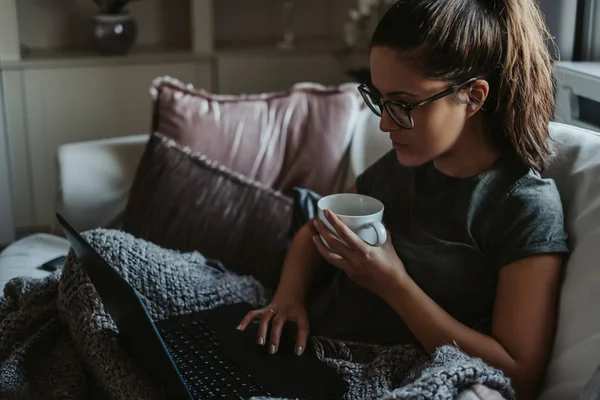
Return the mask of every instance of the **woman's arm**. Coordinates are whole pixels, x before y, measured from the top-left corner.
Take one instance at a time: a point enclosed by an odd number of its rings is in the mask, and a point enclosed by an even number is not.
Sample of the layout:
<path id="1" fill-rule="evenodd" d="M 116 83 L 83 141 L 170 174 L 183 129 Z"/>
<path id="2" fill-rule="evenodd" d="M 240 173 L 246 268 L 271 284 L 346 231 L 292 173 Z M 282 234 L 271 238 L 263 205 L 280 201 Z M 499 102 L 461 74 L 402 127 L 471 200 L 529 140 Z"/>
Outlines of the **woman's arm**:
<path id="1" fill-rule="evenodd" d="M 494 310 L 491 336 L 484 335 L 458 322 L 427 296 L 412 279 L 406 276 L 385 292 L 384 299 L 400 316 L 427 351 L 432 352 L 442 344 L 455 344 L 469 355 L 483 359 L 487 363 L 500 369 L 511 379 L 519 399 L 529 399 L 533 397 L 548 360 L 554 336 L 558 292 L 563 258 L 558 255 L 541 255 L 526 258 L 504 267 L 500 270 Z"/>
<path id="2" fill-rule="evenodd" d="M 306 299 L 311 287 L 315 285 L 328 266 L 326 261 L 313 245 L 313 237 L 316 233 L 313 223 L 309 222 L 302 226 L 294 237 L 286 255 L 279 284 L 272 301 L 267 307 L 249 312 L 243 319 L 237 329 L 244 331 L 253 320 L 260 319 L 260 323 L 257 335 L 257 343 L 261 345 L 269 344 L 269 351 L 272 355 L 278 351 L 282 331 L 285 323 L 291 321 L 297 325 L 297 333 L 295 351 L 297 355 L 301 355 L 306 347 L 306 343 L 309 333 L 309 320 L 306 309 Z M 352 186 L 345 192 L 356 193 L 356 187 Z"/>
<path id="3" fill-rule="evenodd" d="M 279 298 L 283 297 L 288 298 L 292 298 L 304 304 L 306 299 L 307 294 L 313 282 L 319 279 L 319 275 L 324 270 L 327 263 L 315 247 L 312 239 L 315 234 L 314 224 L 310 221 L 301 227 L 294 237 L 286 255 L 279 284 L 274 297 Z M 354 185 L 346 190 L 346 193 L 357 193 L 356 187 Z"/>

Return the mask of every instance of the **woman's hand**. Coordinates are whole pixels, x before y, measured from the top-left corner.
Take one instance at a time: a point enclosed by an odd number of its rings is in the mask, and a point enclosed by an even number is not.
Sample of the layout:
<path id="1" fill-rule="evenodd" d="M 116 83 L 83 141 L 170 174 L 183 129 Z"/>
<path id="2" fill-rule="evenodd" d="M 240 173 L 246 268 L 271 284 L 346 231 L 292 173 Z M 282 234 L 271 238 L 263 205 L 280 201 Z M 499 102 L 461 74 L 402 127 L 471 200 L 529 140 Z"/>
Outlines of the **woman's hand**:
<path id="1" fill-rule="evenodd" d="M 318 232 L 325 240 L 330 248 L 325 245 L 319 236 L 314 236 L 313 239 L 320 254 L 331 264 L 343 270 L 353 281 L 381 297 L 385 297 L 388 292 L 393 291 L 406 279 L 407 274 L 403 264 L 392 245 L 391 236 L 388 231 L 387 240 L 382 246 L 372 246 L 365 242 L 342 222 L 331 211 L 325 210 L 324 214 L 328 221 L 338 234 L 338 237 L 326 227 L 324 223 L 317 218 L 313 221 Z"/>
<path id="2" fill-rule="evenodd" d="M 278 350 L 283 328 L 286 322 L 294 322 L 297 327 L 297 336 L 294 350 L 296 355 L 300 355 L 305 351 L 309 330 L 309 322 L 307 312 L 305 306 L 300 302 L 293 300 L 278 300 L 275 298 L 272 303 L 264 308 L 252 311 L 247 314 L 238 326 L 238 330 L 244 331 L 250 323 L 258 319 L 261 321 L 258 329 L 257 342 L 261 346 L 267 344 L 267 335 L 271 326 L 269 337 L 269 354 L 275 354 Z"/>

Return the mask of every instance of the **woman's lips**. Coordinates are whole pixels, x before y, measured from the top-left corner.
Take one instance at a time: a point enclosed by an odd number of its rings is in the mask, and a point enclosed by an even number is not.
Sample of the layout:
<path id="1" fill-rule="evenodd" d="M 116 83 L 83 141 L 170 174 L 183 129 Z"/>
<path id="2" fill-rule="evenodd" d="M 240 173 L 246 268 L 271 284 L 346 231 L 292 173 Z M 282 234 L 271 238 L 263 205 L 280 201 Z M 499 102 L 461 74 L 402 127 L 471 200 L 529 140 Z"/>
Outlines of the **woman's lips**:
<path id="1" fill-rule="evenodd" d="M 393 141 L 392 142 L 392 146 L 396 149 L 406 149 L 408 146 L 409 145 Z"/>

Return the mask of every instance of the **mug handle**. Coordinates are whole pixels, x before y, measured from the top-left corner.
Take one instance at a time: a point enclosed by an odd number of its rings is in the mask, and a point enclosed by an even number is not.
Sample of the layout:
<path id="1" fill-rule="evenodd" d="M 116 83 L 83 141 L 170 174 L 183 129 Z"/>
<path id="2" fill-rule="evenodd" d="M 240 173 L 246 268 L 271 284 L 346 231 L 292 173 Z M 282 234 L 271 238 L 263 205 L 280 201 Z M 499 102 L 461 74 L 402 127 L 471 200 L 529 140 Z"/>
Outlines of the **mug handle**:
<path id="1" fill-rule="evenodd" d="M 369 223 L 364 225 L 363 228 L 371 228 L 375 230 L 376 236 L 377 238 L 375 243 L 368 243 L 374 246 L 380 246 L 384 244 L 387 240 L 387 231 L 383 223 L 377 221 L 375 222 Z"/>

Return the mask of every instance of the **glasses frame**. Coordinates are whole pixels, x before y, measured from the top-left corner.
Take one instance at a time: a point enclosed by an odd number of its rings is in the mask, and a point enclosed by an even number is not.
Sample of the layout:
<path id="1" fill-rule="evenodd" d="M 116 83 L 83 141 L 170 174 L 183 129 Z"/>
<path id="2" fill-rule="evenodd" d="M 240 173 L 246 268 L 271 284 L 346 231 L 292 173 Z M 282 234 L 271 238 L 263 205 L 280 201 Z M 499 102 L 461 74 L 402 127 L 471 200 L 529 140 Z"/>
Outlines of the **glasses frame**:
<path id="1" fill-rule="evenodd" d="M 416 109 L 431 103 L 454 93 L 470 85 L 480 78 L 470 78 L 470 79 L 461 84 L 452 86 L 447 89 L 436 94 L 421 101 L 413 103 L 402 101 L 385 100 L 383 99 L 378 102 L 374 102 L 372 98 L 371 83 L 364 83 L 359 86 L 358 89 L 364 100 L 367 105 L 375 115 L 382 117 L 383 111 L 385 109 L 396 124 L 404 129 L 410 130 L 414 128 L 414 121 L 411 112 Z M 410 123 L 410 126 L 405 126 L 394 116 L 395 112 L 389 110 L 391 105 L 400 107 L 406 114 Z M 381 110 L 377 109 L 373 104 L 379 104 Z"/>

